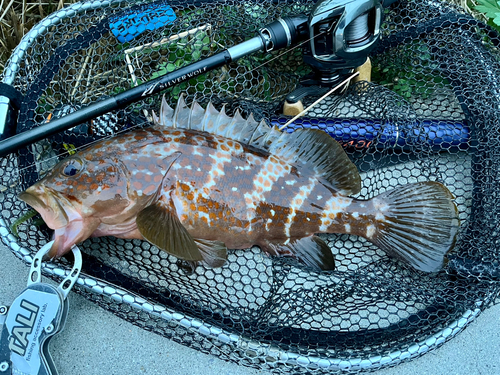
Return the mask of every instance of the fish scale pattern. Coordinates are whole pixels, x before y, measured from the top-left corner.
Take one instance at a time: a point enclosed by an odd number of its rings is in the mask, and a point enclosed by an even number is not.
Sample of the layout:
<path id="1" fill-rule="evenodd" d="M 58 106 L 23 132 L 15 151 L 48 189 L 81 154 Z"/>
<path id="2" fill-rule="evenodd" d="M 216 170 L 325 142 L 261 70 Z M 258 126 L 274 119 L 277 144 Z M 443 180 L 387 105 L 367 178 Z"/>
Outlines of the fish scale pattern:
<path id="1" fill-rule="evenodd" d="M 348 373 L 372 370 L 421 356 L 455 336 L 484 309 L 499 301 L 500 249 L 498 242 L 500 181 L 500 38 L 498 32 L 454 5 L 442 1 L 399 1 L 386 10 L 381 39 L 371 54 L 372 81 L 355 83 L 341 94 L 330 96 L 285 130 L 312 128 L 323 130 L 339 141 L 361 174 L 361 189 L 354 198 L 368 199 L 399 186 L 420 181 L 439 181 L 453 193 L 461 222 L 457 240 L 442 271 L 426 275 L 394 259 L 361 237 L 343 234 L 318 235 L 329 245 L 336 261 L 336 271 L 316 272 L 291 257 L 269 257 L 257 247 L 245 250 L 230 250 L 224 267 L 193 269 L 147 242 L 106 237 L 90 239 L 79 245 L 84 254 L 82 277 L 76 291 L 131 323 L 199 350 L 239 364 L 280 373 Z M 177 21 L 148 29 L 123 43 L 108 29 L 111 22 L 131 14 L 159 22 L 146 11 L 165 7 L 165 1 L 85 1 L 51 14 L 19 45 L 0 76 L 3 82 L 12 85 L 24 95 L 17 131 L 25 130 L 223 50 L 255 35 L 259 28 L 282 16 L 308 12 L 315 1 L 259 0 L 169 1 Z M 29 210 L 16 196 L 46 173 L 60 160 L 79 148 L 100 139 L 150 125 L 160 108 L 161 96 L 155 96 L 53 136 L 0 159 L 0 238 L 27 264 L 31 255 L 50 239 L 51 233 L 36 216 L 13 229 L 12 225 Z M 252 114 L 257 122 L 284 124 L 281 108 L 285 98 L 311 70 L 303 61 L 301 48 L 267 54 L 256 54 L 166 89 L 164 98 L 173 108 L 182 93 L 189 105 L 196 100 L 205 109 L 210 101 L 218 112 L 223 106 L 230 117 L 238 111 L 245 120 Z M 56 279 L 70 267 L 69 259 L 44 264 L 45 274 Z M 315 95 L 304 98 L 305 106 L 316 101 Z M 147 183 L 147 170 L 137 171 Z"/>

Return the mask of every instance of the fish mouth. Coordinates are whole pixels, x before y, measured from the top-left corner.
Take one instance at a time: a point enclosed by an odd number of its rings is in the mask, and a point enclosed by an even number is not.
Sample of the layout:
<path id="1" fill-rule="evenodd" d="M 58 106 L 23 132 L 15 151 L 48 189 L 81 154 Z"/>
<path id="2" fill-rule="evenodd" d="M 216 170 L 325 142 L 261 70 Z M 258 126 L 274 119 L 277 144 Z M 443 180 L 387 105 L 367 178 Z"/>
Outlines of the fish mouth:
<path id="1" fill-rule="evenodd" d="M 26 203 L 36 210 L 42 217 L 44 221 L 50 228 L 55 230 L 68 224 L 69 220 L 68 216 L 63 206 L 53 193 L 45 191 L 45 189 L 32 186 L 25 191 L 19 194 L 18 198 Z"/>
<path id="2" fill-rule="evenodd" d="M 98 226 L 99 222 L 92 218 L 85 219 L 74 207 L 68 200 L 61 197 L 52 189 L 41 186 L 34 185 L 18 195 L 18 198 L 22 200 L 35 209 L 42 217 L 44 221 L 49 228 L 54 230 L 54 242 L 46 257 L 50 259 L 61 257 L 71 250 L 73 245 L 87 239 Z"/>

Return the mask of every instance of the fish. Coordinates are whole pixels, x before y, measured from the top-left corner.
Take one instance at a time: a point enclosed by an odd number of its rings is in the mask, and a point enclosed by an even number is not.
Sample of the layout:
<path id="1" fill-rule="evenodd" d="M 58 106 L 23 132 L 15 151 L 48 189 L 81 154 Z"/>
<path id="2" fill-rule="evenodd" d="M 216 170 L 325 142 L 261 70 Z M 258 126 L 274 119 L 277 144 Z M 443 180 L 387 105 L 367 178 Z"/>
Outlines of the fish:
<path id="1" fill-rule="evenodd" d="M 264 120 L 259 122 L 250 115 L 246 119 L 237 111 L 232 117 L 227 115 L 223 107 L 219 112 L 211 103 L 204 109 L 195 100 L 189 108 L 182 96 L 173 110 L 163 97 L 158 115 L 154 114 L 150 126 L 101 140 L 61 161 L 40 180 L 17 196 L 38 211 L 49 228 L 54 231 L 54 242 L 48 254 L 48 258 L 58 258 L 69 252 L 72 246 L 91 237 L 113 236 L 119 238 L 145 240 L 181 260 L 195 265 L 201 263 L 208 267 L 222 267 L 227 259 L 228 249 L 246 249 L 256 245 L 271 256 L 290 256 L 317 271 L 335 270 L 335 259 L 331 249 L 317 233 L 345 233 L 362 237 L 394 257 L 420 271 L 437 273 L 446 262 L 446 255 L 455 245 L 460 223 L 453 195 L 443 184 L 435 181 L 425 181 L 399 186 L 367 200 L 355 198 L 362 188 L 360 174 L 339 143 L 320 130 L 303 129 L 288 133 L 269 126 Z"/>

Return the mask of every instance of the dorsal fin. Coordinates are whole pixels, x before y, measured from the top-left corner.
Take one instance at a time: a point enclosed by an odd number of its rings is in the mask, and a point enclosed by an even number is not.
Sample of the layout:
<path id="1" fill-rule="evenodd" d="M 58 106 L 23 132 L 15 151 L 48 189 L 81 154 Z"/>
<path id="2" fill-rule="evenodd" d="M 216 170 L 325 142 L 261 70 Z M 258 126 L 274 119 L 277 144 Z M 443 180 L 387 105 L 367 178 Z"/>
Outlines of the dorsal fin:
<path id="1" fill-rule="evenodd" d="M 202 121 L 205 114 L 205 110 L 199 105 L 197 101 L 193 101 L 189 118 L 189 125 L 191 129 L 203 131 L 205 130 L 204 127 L 203 121 Z"/>
<path id="2" fill-rule="evenodd" d="M 299 163 L 312 169 L 317 176 L 325 180 L 337 191 L 343 194 L 348 195 L 357 194 L 361 189 L 361 179 L 357 168 L 350 160 L 340 144 L 324 132 L 316 129 L 299 129 L 290 134 L 286 133 L 282 133 L 278 140 L 274 140 L 269 150 L 270 153 L 290 162 L 295 164 Z"/>
<path id="3" fill-rule="evenodd" d="M 163 97 L 160 113 L 160 118 L 153 116 L 155 124 L 162 126 L 199 130 L 222 136 L 266 151 L 279 157 L 291 164 L 306 166 L 314 171 L 317 176 L 334 189 L 343 194 L 350 195 L 358 193 L 361 189 L 361 180 L 356 166 L 351 162 L 339 143 L 322 131 L 311 129 L 300 129 L 290 134 L 282 132 L 275 126 L 270 128 L 265 121 L 257 122 L 251 114 L 245 121 L 238 110 L 233 117 L 226 116 L 224 108 L 219 112 L 210 102 L 205 111 L 195 100 L 190 109 L 186 104 L 182 96 L 181 96 L 174 112 Z"/>

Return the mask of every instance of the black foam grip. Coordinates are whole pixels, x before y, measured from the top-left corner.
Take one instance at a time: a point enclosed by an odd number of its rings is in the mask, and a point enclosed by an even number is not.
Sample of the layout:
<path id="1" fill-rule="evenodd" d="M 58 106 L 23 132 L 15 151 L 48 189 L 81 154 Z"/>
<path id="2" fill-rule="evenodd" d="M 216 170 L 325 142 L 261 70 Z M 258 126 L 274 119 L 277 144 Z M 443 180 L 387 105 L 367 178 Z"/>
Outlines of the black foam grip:
<path id="1" fill-rule="evenodd" d="M 0 82 L 0 96 L 3 96 L 7 98 L 11 101 L 11 105 L 17 110 L 19 110 L 23 99 L 23 95 L 16 89 L 12 86 L 5 83 Z"/>

